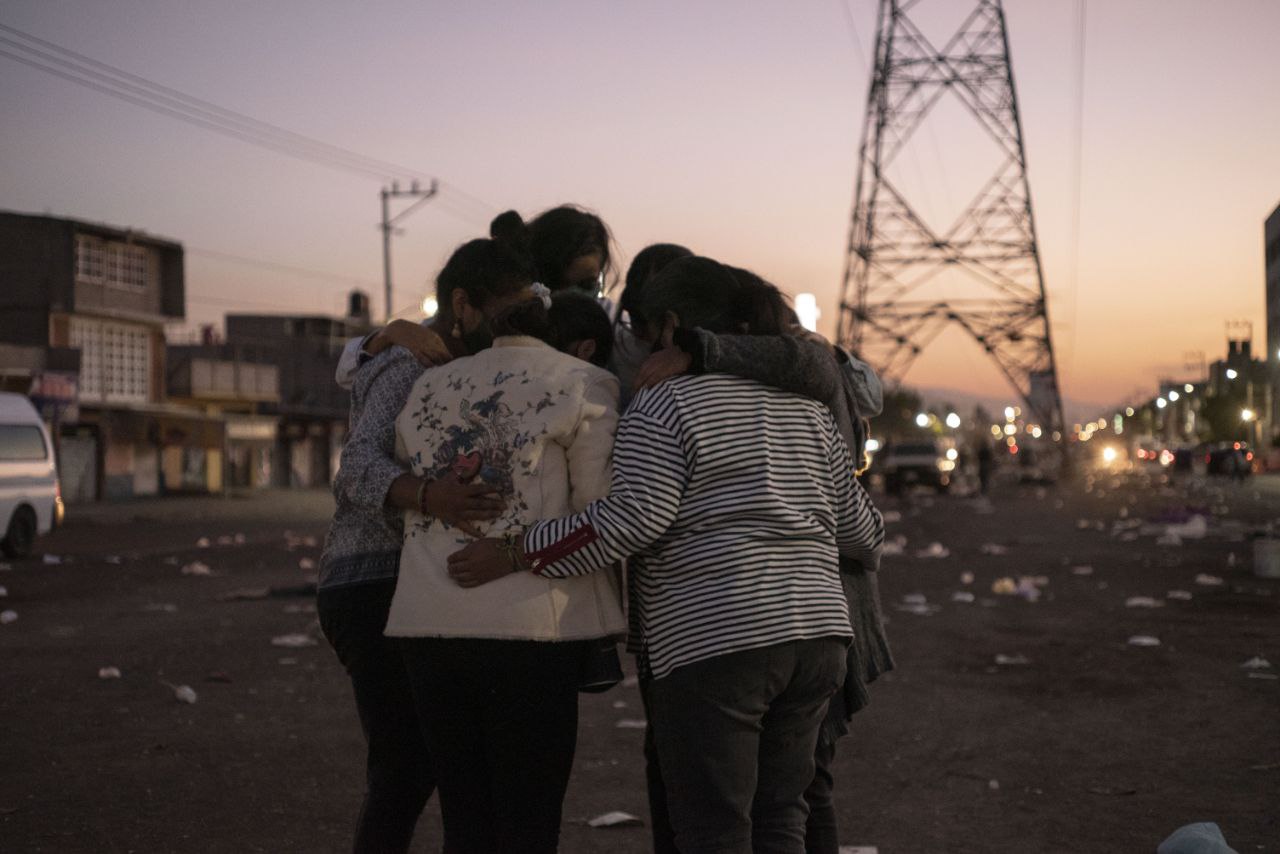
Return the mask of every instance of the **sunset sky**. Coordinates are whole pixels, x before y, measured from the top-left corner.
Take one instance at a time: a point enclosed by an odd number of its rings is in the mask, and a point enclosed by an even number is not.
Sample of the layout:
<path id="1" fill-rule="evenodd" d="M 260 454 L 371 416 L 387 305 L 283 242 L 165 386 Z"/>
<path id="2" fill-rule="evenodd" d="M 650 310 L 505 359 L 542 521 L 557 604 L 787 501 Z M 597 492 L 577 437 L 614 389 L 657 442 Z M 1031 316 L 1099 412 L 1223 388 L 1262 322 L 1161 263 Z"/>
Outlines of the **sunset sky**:
<path id="1" fill-rule="evenodd" d="M 107 0 L 92 3 L 10 0 L 0 7 L 0 22 L 157 82 L 305 135 L 439 176 L 447 191 L 410 218 L 393 248 L 397 307 L 416 305 L 453 246 L 484 231 L 489 216 L 509 207 L 529 214 L 566 200 L 596 209 L 611 226 L 623 262 L 650 241 L 671 241 L 755 270 L 789 291 L 817 293 L 824 331 L 834 331 L 874 29 L 876 0 L 846 0 L 852 27 L 839 0 L 784 2 L 371 2 L 184 3 Z M 1073 238 L 1077 0 L 1006 0 L 1006 12 L 1064 394 L 1103 404 L 1154 391 L 1157 375 L 1182 376 L 1187 352 L 1222 355 L 1227 320 L 1251 320 L 1259 350 L 1265 340 L 1262 223 L 1280 201 L 1279 3 L 1268 0 L 1098 0 L 1087 4 L 1078 256 Z M 340 312 L 352 281 L 363 282 L 382 311 L 378 181 L 295 160 L 167 118 L 0 57 L 0 208 L 61 215 L 144 229 L 186 244 L 189 322 L 217 322 L 226 311 Z M 975 346 L 950 333 L 918 362 L 907 383 L 999 394 L 1005 385 Z M 960 201 L 976 178 L 947 171 L 948 158 L 971 132 L 953 110 L 912 156 L 938 205 Z M 922 0 L 913 15 L 930 35 L 946 28 L 963 0 Z M 222 254 L 326 273 L 327 278 L 231 261 Z"/>

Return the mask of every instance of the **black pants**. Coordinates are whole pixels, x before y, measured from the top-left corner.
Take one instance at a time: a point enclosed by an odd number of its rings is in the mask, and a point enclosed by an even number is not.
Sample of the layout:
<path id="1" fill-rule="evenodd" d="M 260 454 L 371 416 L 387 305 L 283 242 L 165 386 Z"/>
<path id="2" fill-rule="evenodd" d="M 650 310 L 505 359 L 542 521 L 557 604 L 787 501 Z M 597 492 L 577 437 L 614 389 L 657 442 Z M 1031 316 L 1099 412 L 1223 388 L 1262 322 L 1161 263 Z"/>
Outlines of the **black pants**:
<path id="1" fill-rule="evenodd" d="M 396 583 L 392 580 L 321 591 L 316 600 L 322 630 L 348 673 L 353 686 L 358 714 L 368 747 L 366 792 L 358 820 L 353 850 L 359 854 L 388 854 L 408 851 L 418 818 L 436 785 L 434 767 L 415 713 L 409 679 L 396 644 L 382 635 Z"/>
<path id="2" fill-rule="evenodd" d="M 649 685 L 649 706 L 661 773 L 668 795 L 667 805 L 677 848 L 684 854 L 804 854 L 808 808 L 803 795 L 814 779 L 814 756 L 819 730 L 831 696 L 844 678 L 846 642 L 838 637 L 796 641 L 730 653 L 677 668 Z"/>
<path id="3" fill-rule="evenodd" d="M 805 854 L 839 854 L 838 822 L 833 797 L 834 782 L 833 767 L 836 752 L 837 736 L 824 727 L 820 730 L 814 756 L 815 771 L 813 780 L 803 795 L 810 811 L 805 828 Z"/>
<path id="4" fill-rule="evenodd" d="M 573 762 L 578 722 L 578 685 L 585 648 L 584 642 L 549 642 L 479 639 L 401 638 L 405 665 L 410 675 L 418 714 L 437 765 L 447 854 L 551 854 L 557 850 L 562 806 Z"/>

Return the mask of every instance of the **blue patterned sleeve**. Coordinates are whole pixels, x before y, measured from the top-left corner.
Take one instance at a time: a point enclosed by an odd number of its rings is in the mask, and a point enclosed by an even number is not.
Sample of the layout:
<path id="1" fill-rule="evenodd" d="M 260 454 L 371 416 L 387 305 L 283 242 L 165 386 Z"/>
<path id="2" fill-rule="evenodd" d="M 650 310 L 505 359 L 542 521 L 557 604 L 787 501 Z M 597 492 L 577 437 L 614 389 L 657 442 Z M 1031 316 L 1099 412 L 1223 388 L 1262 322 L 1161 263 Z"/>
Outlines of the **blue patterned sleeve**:
<path id="1" fill-rule="evenodd" d="M 409 351 L 399 347 L 393 347 L 364 364 L 356 374 L 352 390 L 352 419 L 349 434 L 341 455 L 340 467 L 333 485 L 335 495 L 361 506 L 378 508 L 383 507 L 391 484 L 408 469 L 396 457 L 396 420 L 406 403 L 413 386 L 423 370 Z"/>

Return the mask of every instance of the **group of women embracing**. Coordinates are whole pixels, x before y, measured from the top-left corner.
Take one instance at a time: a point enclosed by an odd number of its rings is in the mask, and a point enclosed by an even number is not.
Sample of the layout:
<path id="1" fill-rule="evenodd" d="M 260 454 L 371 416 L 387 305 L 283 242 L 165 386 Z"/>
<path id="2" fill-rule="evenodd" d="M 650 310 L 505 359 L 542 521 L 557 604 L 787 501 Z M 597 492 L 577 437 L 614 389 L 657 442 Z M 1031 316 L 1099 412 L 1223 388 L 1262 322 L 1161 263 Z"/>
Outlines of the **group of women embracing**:
<path id="1" fill-rule="evenodd" d="M 454 251 L 437 279 L 438 314 L 422 325 L 399 322 L 348 345 L 337 378 L 351 388 L 351 428 L 335 482 L 336 508 L 321 562 L 317 605 L 322 627 L 351 678 L 368 749 L 367 788 L 353 846 L 357 852 L 407 851 L 417 819 L 433 791 L 439 792 L 447 853 L 555 852 L 576 741 L 579 692 L 605 690 L 622 678 L 615 643 L 627 638 L 648 720 L 644 751 L 655 852 L 837 852 L 831 769 L 837 739 L 866 699 L 865 685 L 892 665 L 881 622 L 875 573 L 883 540 L 882 518 L 854 476 L 866 438 L 864 418 L 879 412 L 879 383 L 865 364 L 801 329 L 780 291 L 754 274 L 670 244 L 651 245 L 633 258 L 616 308 L 603 296 L 613 276 L 610 234 L 599 216 L 565 205 L 525 222 L 513 211 L 495 218 L 488 235 Z"/>

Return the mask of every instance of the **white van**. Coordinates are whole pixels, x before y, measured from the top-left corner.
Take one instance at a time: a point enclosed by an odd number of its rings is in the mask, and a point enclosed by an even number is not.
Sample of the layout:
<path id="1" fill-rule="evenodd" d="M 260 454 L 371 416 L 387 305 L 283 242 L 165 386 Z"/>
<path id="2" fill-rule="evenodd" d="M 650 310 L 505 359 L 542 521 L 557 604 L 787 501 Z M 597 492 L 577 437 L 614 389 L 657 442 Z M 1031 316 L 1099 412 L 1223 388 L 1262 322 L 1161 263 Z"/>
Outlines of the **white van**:
<path id="1" fill-rule="evenodd" d="M 36 537 L 49 531 L 63 520 L 64 511 L 52 442 L 43 422 L 29 400 L 22 395 L 0 392 L 0 523 L 4 538 L 0 540 L 0 548 L 7 557 L 24 557 L 30 554 Z"/>

